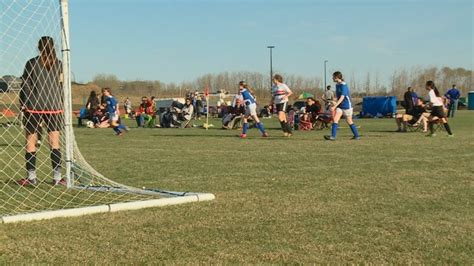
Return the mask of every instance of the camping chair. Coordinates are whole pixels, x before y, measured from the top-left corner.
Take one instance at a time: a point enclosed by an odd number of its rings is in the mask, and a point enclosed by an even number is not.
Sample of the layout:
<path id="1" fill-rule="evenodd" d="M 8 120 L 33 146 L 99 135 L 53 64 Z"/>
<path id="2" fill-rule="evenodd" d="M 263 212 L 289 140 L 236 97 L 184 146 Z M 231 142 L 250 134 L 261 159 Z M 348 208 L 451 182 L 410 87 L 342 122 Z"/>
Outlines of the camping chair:
<path id="1" fill-rule="evenodd" d="M 330 128 L 330 124 L 332 123 L 332 113 L 328 112 L 322 112 L 317 115 L 313 124 L 313 128 L 315 129 L 322 130 L 326 128 Z"/>

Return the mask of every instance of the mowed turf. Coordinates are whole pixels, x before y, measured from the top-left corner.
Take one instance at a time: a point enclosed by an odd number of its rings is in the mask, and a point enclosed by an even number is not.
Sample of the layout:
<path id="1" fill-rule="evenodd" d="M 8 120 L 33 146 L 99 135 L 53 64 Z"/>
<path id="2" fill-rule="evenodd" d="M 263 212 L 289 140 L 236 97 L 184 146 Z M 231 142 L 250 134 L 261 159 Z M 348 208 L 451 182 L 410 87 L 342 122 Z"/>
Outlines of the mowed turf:
<path id="1" fill-rule="evenodd" d="M 106 176 L 123 183 L 139 187 L 162 188 L 179 191 L 211 192 L 217 196 L 215 201 L 141 210 L 24 223 L 0 225 L 0 263 L 87 263 L 100 264 L 145 263 L 328 263 L 384 263 L 473 264 L 474 214 L 474 111 L 461 111 L 450 121 L 455 137 L 449 139 L 443 131 L 435 138 L 429 138 L 420 133 L 394 133 L 395 125 L 393 119 L 372 119 L 356 120 L 362 135 L 361 141 L 350 141 L 351 132 L 343 122 L 336 142 L 323 141 L 323 135 L 329 131 L 296 132 L 292 138 L 283 138 L 276 120 L 264 120 L 271 137 L 262 139 L 255 129 L 250 130 L 248 139 L 237 139 L 238 131 L 220 130 L 218 121 L 212 121 L 217 127 L 207 131 L 200 128 L 184 129 L 132 129 L 125 137 L 114 137 L 111 129 L 76 129 L 76 137 L 82 152 L 92 165 Z"/>

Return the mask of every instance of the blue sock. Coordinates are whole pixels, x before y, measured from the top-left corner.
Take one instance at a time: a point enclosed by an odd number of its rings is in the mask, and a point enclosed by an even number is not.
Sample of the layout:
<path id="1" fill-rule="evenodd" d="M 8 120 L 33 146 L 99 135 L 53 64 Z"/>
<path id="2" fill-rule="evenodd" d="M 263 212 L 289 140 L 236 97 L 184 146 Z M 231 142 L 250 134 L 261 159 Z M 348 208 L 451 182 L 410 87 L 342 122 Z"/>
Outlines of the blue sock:
<path id="1" fill-rule="evenodd" d="M 359 136 L 357 128 L 355 124 L 351 124 L 353 125 L 350 125 L 350 127 L 354 136 L 354 137 L 358 138 Z"/>
<path id="2" fill-rule="evenodd" d="M 242 134 L 246 134 L 248 129 L 248 123 L 244 123 L 243 126 Z"/>
<path id="3" fill-rule="evenodd" d="M 338 125 L 338 123 L 333 123 L 332 126 L 331 136 L 334 138 L 336 138 L 337 131 Z"/>
<path id="4" fill-rule="evenodd" d="M 119 129 L 125 129 L 125 126 L 122 124 L 120 124 L 116 127 Z"/>
<path id="5" fill-rule="evenodd" d="M 120 134 L 121 132 L 118 126 L 116 127 L 113 128 L 113 130 L 117 133 L 115 134 Z"/>
<path id="6" fill-rule="evenodd" d="M 260 122 L 256 124 L 256 126 L 260 131 L 262 134 L 265 133 L 265 129 L 262 123 Z"/>

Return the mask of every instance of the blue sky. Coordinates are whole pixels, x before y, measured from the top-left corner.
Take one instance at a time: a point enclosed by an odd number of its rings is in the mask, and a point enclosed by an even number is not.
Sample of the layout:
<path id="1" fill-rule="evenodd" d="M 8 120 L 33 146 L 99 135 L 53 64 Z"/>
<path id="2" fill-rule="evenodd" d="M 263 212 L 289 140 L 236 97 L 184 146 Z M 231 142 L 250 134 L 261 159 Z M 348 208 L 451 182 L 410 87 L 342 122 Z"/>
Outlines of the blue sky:
<path id="1" fill-rule="evenodd" d="M 269 72 L 269 52 L 266 45 L 275 45 L 273 56 L 274 69 L 281 72 L 309 76 L 323 76 L 323 60 L 328 59 L 328 72 L 339 70 L 364 78 L 368 71 L 386 78 L 398 67 L 427 66 L 445 66 L 473 69 L 473 5 L 471 0 L 440 1 L 436 0 L 363 0 L 359 1 L 281 0 L 268 1 L 262 0 L 193 0 L 80 0 L 70 2 L 72 67 L 77 81 L 89 81 L 97 73 L 111 73 L 124 80 L 144 79 L 171 82 L 191 81 L 202 74 L 226 71 L 248 71 Z"/>

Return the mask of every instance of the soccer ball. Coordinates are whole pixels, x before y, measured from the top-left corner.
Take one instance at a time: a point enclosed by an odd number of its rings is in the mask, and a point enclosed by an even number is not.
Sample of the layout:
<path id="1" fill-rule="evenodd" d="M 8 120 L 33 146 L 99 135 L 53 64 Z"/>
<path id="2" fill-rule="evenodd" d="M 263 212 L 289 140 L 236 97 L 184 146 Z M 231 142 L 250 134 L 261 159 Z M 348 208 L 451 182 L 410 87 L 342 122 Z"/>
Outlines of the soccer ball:
<path id="1" fill-rule="evenodd" d="M 86 125 L 87 125 L 88 128 L 94 128 L 94 123 L 91 121 L 87 121 Z"/>

